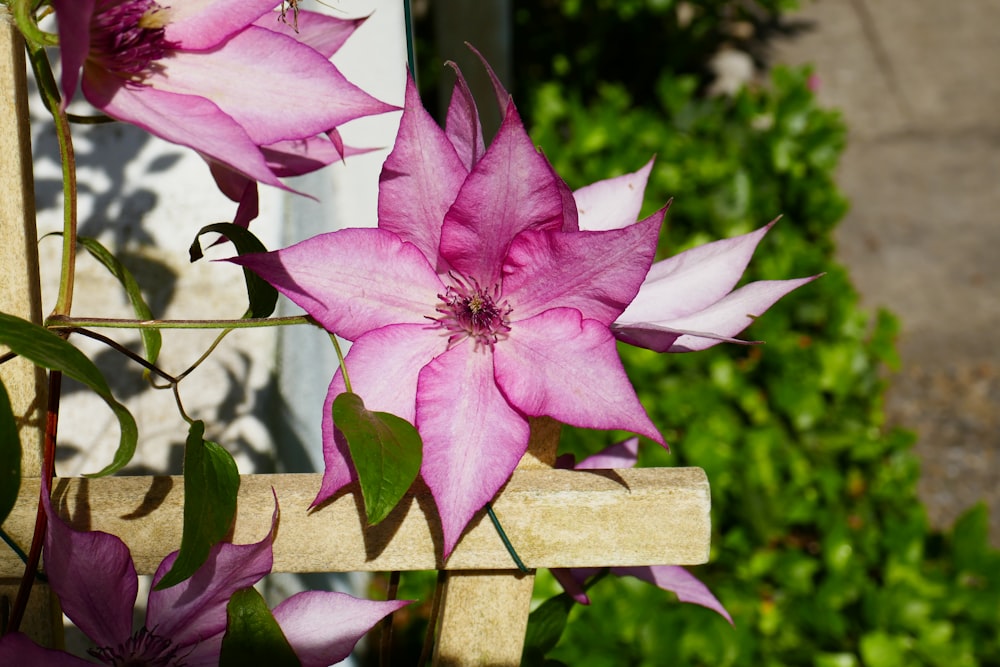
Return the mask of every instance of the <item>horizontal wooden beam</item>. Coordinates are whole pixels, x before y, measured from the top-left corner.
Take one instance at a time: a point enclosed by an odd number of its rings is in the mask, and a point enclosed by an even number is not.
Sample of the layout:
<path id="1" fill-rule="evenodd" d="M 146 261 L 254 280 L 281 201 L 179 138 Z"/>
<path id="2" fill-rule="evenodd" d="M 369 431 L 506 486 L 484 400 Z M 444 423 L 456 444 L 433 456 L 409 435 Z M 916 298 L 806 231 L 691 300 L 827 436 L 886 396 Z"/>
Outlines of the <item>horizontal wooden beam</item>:
<path id="1" fill-rule="evenodd" d="M 701 468 L 648 468 L 599 471 L 517 470 L 492 507 L 520 556 L 529 568 L 706 563 L 710 544 L 709 484 Z M 274 547 L 274 572 L 301 572 L 465 569 L 513 569 L 513 563 L 488 518 L 476 517 L 446 564 L 442 563 L 440 529 L 434 516 L 434 504 L 426 489 L 410 495 L 381 525 L 366 528 L 360 519 L 360 497 L 353 488 L 310 512 L 309 507 L 320 484 L 319 474 L 243 475 L 232 541 L 242 543 L 260 540 L 267 533 L 276 495 L 281 511 Z M 120 536 L 130 546 L 138 571 L 151 574 L 163 557 L 180 546 L 184 484 L 181 476 L 56 479 L 53 496 L 62 516 L 78 529 L 103 530 Z M 29 544 L 38 494 L 38 480 L 25 479 L 17 506 L 2 528 L 21 546 Z M 22 564 L 11 550 L 0 545 L 0 577 L 19 575 Z"/>

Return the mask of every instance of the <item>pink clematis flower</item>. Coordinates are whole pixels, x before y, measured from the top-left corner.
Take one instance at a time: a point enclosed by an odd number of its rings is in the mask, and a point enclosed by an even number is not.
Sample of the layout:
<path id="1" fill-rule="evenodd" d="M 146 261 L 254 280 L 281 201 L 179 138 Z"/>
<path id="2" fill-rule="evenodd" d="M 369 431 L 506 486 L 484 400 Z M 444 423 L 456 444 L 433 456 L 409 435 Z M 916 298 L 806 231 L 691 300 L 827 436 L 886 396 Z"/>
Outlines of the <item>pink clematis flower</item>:
<path id="1" fill-rule="evenodd" d="M 335 128 L 355 118 L 394 110 L 349 82 L 329 60 L 363 20 L 344 20 L 305 11 L 298 12 L 298 31 L 278 20 L 277 0 L 117 0 L 51 0 L 57 14 L 63 67 L 61 82 L 64 106 L 72 97 L 82 74 L 83 92 L 88 101 L 107 115 L 136 125 L 165 140 L 195 149 L 209 162 L 223 192 L 242 205 L 237 221 L 247 222 L 256 206 L 256 182 L 284 188 L 279 178 L 310 172 L 343 157 L 345 149 Z"/>
<path id="2" fill-rule="evenodd" d="M 615 336 L 626 343 L 660 352 L 682 352 L 703 350 L 723 342 L 748 343 L 734 338 L 783 296 L 818 276 L 795 279 L 758 281 L 733 289 L 745 270 L 758 244 L 774 222 L 747 234 L 702 245 L 653 264 L 637 295 L 612 326 Z M 587 230 L 619 229 L 634 224 L 637 218 L 652 165 L 652 160 L 638 171 L 584 187 L 573 193 L 578 209 L 579 228 Z"/>
<path id="3" fill-rule="evenodd" d="M 528 417 L 545 416 L 580 427 L 627 430 L 664 443 L 639 402 L 619 360 L 610 326 L 634 297 L 651 264 L 664 211 L 627 227 L 603 231 L 578 231 L 572 194 L 531 142 L 507 93 L 496 84 L 505 118 L 489 148 L 485 150 L 474 103 L 460 74 L 443 132 L 424 109 L 410 79 L 397 141 L 380 177 L 378 229 L 348 229 L 312 238 L 285 250 L 233 259 L 268 280 L 329 330 L 354 342 L 346 361 L 352 387 L 370 409 L 390 412 L 414 423 L 424 442 L 421 474 L 437 503 L 447 557 L 470 520 L 509 478 L 528 445 Z M 331 403 L 346 386 L 338 371 L 331 384 L 324 413 L 325 476 L 315 503 L 324 501 L 353 479 L 347 448 L 332 422 Z"/>
<path id="4" fill-rule="evenodd" d="M 667 565 L 632 567 L 610 567 L 610 574 L 621 577 L 630 576 L 649 582 L 664 590 L 676 594 L 680 601 L 699 605 L 715 611 L 732 624 L 732 618 L 723 605 L 708 588 L 684 567 Z M 572 455 L 561 456 L 556 466 L 581 470 L 633 468 L 637 460 L 638 438 L 632 438 L 611 446 L 599 453 L 589 457 L 574 466 Z M 570 596 L 580 604 L 591 604 L 583 586 L 587 579 L 599 572 L 599 568 L 560 568 L 551 570 L 552 574 Z"/>
<path id="5" fill-rule="evenodd" d="M 183 665 L 187 667 L 218 665 L 223 635 L 227 624 L 226 604 L 235 591 L 253 585 L 272 569 L 272 532 L 258 543 L 239 545 L 221 543 L 213 547 L 204 565 L 189 579 L 170 588 L 150 591 L 144 627 L 133 633 L 132 623 L 138 580 L 128 547 L 117 537 L 107 533 L 74 531 L 56 514 L 47 498 L 43 502 L 49 519 L 45 543 L 45 562 L 50 584 L 59 597 L 66 615 L 98 646 L 89 653 L 100 662 L 109 665 Z M 408 603 L 404 601 L 370 601 L 335 592 L 308 591 L 294 595 L 273 609 L 274 618 L 304 667 L 325 667 L 346 658 L 360 638 L 383 617 Z M 28 667 L 85 667 L 93 663 L 61 651 L 41 648 L 21 633 L 10 633 L 0 638 L 0 664 Z M 176 560 L 176 552 L 163 560 L 153 579 L 158 582 Z"/>

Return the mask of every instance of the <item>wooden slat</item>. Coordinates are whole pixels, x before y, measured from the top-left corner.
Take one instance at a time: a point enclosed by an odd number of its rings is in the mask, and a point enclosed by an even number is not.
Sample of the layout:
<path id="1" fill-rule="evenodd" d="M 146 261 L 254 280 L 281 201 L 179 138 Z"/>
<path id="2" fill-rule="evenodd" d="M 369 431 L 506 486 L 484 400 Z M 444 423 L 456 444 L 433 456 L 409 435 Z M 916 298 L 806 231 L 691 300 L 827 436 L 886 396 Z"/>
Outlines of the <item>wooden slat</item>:
<path id="1" fill-rule="evenodd" d="M 526 565 L 532 568 L 612 565 L 693 564 L 707 562 L 710 535 L 709 486 L 703 471 L 695 467 L 605 471 L 519 470 L 494 502 L 494 509 Z M 281 518 L 274 546 L 274 572 L 374 571 L 432 569 L 513 569 L 512 562 L 488 519 L 477 518 L 446 564 L 441 563 L 439 529 L 430 527 L 424 513 L 434 509 L 428 492 L 409 496 L 398 510 L 380 525 L 364 531 L 359 518 L 359 500 L 354 493 L 344 493 L 312 513 L 308 508 L 320 484 L 320 474 L 244 475 L 239 495 L 239 509 L 233 540 L 238 543 L 260 540 L 268 530 L 273 502 L 272 487 L 280 501 Z M 54 494 L 61 514 L 77 528 L 103 530 L 121 536 L 130 547 L 139 572 L 150 573 L 167 553 L 179 547 L 183 499 L 182 477 L 117 477 L 98 479 L 57 479 Z M 19 504 L 3 528 L 23 545 L 29 540 L 39 482 L 25 479 Z M 20 563 L 9 550 L 0 550 L 0 577 L 19 574 Z"/>
<path id="2" fill-rule="evenodd" d="M 11 23 L 7 8 L 0 5 L 0 311 L 39 323 L 41 314 L 31 150 L 26 88 L 24 45 L 20 35 Z M 24 477 L 36 477 L 40 474 L 46 390 L 45 373 L 24 359 L 15 359 L 0 366 L 0 378 L 10 397 L 22 446 L 21 470 Z M 43 645 L 56 646 L 62 641 L 62 622 L 55 599 L 48 586 L 35 582 L 20 629 Z M 16 597 L 21 568 L 13 568 L 0 578 L 0 605 Z M 29 500 L 22 510 L 37 507 L 37 498 Z M 10 550 L 3 546 L 4 553 L 11 555 Z M 0 354 L 7 351 L 0 345 Z"/>

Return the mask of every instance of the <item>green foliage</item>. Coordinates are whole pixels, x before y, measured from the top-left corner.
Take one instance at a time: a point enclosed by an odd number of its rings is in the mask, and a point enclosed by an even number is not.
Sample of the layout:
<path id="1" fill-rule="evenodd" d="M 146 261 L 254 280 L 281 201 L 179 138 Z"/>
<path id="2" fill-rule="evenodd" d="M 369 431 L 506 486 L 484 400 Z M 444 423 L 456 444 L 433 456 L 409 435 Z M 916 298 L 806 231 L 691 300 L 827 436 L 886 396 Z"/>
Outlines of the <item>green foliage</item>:
<path id="1" fill-rule="evenodd" d="M 0 526 L 4 522 L 10 512 L 16 504 L 20 487 L 21 477 L 21 446 L 19 433 L 8 394 L 2 381 L 0 381 Z"/>
<path id="2" fill-rule="evenodd" d="M 92 476 L 102 476 L 116 472 L 126 465 L 134 454 L 138 438 L 137 424 L 129 411 L 114 398 L 105 378 L 91 360 L 67 341 L 45 328 L 8 314 L 0 313 L 0 344 L 5 345 L 12 351 L 40 367 L 61 372 L 88 387 L 100 396 L 114 413 L 118 420 L 120 429 L 120 442 L 111 464 Z"/>
<path id="3" fill-rule="evenodd" d="M 209 555 L 211 548 L 227 535 L 235 518 L 240 477 L 236 464 L 229 452 L 215 442 L 204 440 L 204 421 L 193 421 L 190 426 L 185 446 L 184 473 L 184 498 L 183 529 L 180 549 L 177 557 L 170 569 L 156 585 L 157 590 L 173 586 L 190 577 L 204 564 Z"/>
<path id="4" fill-rule="evenodd" d="M 746 90 L 732 98 L 704 99 L 694 77 L 663 75 L 656 86 L 656 106 L 636 106 L 623 86 L 602 84 L 590 99 L 556 82 L 541 87 L 530 112 L 534 137 L 572 188 L 639 168 L 653 153 L 658 155 L 646 195 L 647 212 L 674 198 L 661 241 L 664 256 L 713 239 L 745 233 L 780 214 L 784 216 L 759 247 L 747 275 L 752 280 L 826 274 L 782 300 L 744 334 L 767 343 L 760 346 L 723 345 L 691 355 L 662 355 L 622 345 L 622 356 L 642 401 L 672 446 L 671 453 L 646 443 L 640 450 L 641 465 L 693 465 L 705 468 L 714 491 L 712 564 L 695 570 L 734 615 L 735 629 L 707 609 L 677 604 L 673 597 L 640 582 L 602 581 L 589 592 L 594 604 L 574 609 L 562 641 L 547 657 L 574 665 L 774 665 L 890 667 L 896 665 L 999 665 L 1000 554 L 988 547 L 985 510 L 979 508 L 962 519 L 949 537 L 931 532 L 915 490 L 919 472 L 910 433 L 884 428 L 882 369 L 899 364 L 893 345 L 897 324 L 887 311 L 872 317 L 862 311 L 844 268 L 834 262 L 832 232 L 848 207 L 832 178 L 846 135 L 838 113 L 818 108 L 808 87 L 808 70 L 775 69 L 769 87 Z M 565 441 L 581 457 L 606 445 L 614 436 L 571 429 Z"/>
<path id="5" fill-rule="evenodd" d="M 255 664 L 266 665 L 270 667 L 299 667 L 301 663 L 266 604 L 262 596 L 252 586 L 234 592 L 227 605 L 227 626 L 222 641 L 220 659 L 220 667 L 238 667 Z"/>
<path id="6" fill-rule="evenodd" d="M 360 396 L 346 391 L 335 398 L 332 407 L 333 419 L 346 440 L 351 454 L 351 459 L 359 478 L 368 525 L 379 524 L 396 507 L 419 473 L 422 456 L 422 441 L 415 427 L 405 420 L 392 414 L 367 410 Z"/>

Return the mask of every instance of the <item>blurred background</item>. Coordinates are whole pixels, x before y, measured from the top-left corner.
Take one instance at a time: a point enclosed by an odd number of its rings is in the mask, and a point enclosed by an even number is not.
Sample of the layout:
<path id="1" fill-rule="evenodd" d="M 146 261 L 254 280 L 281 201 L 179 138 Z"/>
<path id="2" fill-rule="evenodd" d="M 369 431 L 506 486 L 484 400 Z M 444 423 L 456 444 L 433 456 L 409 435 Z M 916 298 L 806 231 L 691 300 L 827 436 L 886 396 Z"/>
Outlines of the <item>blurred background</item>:
<path id="1" fill-rule="evenodd" d="M 798 665 L 818 667 L 1000 665 L 1000 554 L 989 544 L 1000 545 L 998 367 L 994 343 L 1000 316 L 998 252 L 1000 79 L 990 74 L 999 54 L 1000 1 L 942 3 L 931 0 L 593 0 L 486 1 L 428 0 L 412 3 L 423 99 L 446 101 L 453 79 L 443 61 L 457 60 L 474 88 L 489 129 L 497 127 L 492 92 L 461 42 L 475 43 L 511 90 L 530 133 L 572 188 L 637 169 L 656 154 L 644 214 L 674 198 L 660 243 L 664 256 L 713 239 L 743 234 L 782 214 L 752 261 L 747 280 L 826 275 L 782 300 L 746 333 L 766 346 L 723 346 L 692 355 L 659 355 L 622 347 L 627 368 L 653 420 L 672 444 L 670 454 L 646 443 L 640 450 L 641 465 L 701 465 L 712 481 L 714 538 L 711 564 L 692 569 L 731 611 L 736 625 L 639 581 L 605 578 L 591 590 L 592 606 L 572 608 L 565 632 L 546 657 L 549 665 Z M 613 443 L 615 434 L 580 432 L 563 438 L 580 455 Z M 560 590 L 542 575 L 535 591 L 540 600 Z M 398 634 L 401 642 L 420 636 L 420 617 Z"/>

